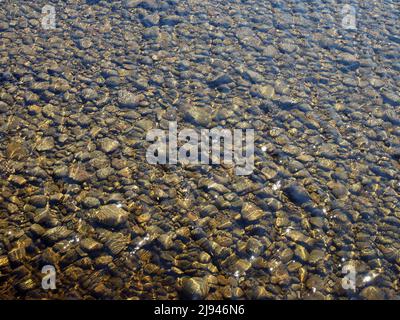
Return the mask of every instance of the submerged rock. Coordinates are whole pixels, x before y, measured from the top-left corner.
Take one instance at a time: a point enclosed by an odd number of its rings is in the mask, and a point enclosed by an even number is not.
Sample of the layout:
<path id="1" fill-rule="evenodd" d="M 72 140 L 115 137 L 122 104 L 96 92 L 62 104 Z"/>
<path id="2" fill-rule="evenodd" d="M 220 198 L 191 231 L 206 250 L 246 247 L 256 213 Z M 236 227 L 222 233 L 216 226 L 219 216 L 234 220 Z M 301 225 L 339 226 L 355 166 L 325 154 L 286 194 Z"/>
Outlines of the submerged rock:
<path id="1" fill-rule="evenodd" d="M 382 289 L 378 288 L 374 286 L 368 286 L 361 291 L 360 296 L 363 298 L 367 300 L 383 300 L 385 299 L 385 295 Z"/>
<path id="2" fill-rule="evenodd" d="M 107 205 L 103 206 L 91 215 L 93 220 L 98 223 L 108 227 L 117 227 L 124 223 L 128 220 L 129 213 L 123 209 L 114 204 L 109 204 L 111 205 Z"/>
<path id="3" fill-rule="evenodd" d="M 108 138 L 104 138 L 100 143 L 101 150 L 107 153 L 110 153 L 116 150 L 117 150 L 120 145 L 119 141 Z"/>
<path id="4" fill-rule="evenodd" d="M 55 146 L 53 137 L 46 137 L 42 139 L 41 139 L 35 148 L 39 151 L 48 151 L 54 149 L 54 145 Z"/>
<path id="5" fill-rule="evenodd" d="M 25 146 L 21 143 L 15 141 L 10 143 L 7 146 L 6 154 L 7 158 L 14 160 L 18 160 L 18 161 L 22 160 L 28 156 L 28 151 Z"/>
<path id="6" fill-rule="evenodd" d="M 210 125 L 212 117 L 211 114 L 211 110 L 208 108 L 204 107 L 186 106 L 188 107 L 184 110 L 184 114 L 185 120 L 189 121 L 204 127 L 208 127 Z"/>
<path id="7" fill-rule="evenodd" d="M 203 299 L 207 296 L 209 291 L 209 287 L 207 282 L 206 279 L 197 277 L 192 277 L 194 278 L 184 278 L 182 281 L 182 290 L 183 296 L 187 299 L 198 300 Z"/>
<path id="8" fill-rule="evenodd" d="M 290 200 L 294 202 L 294 203 L 298 205 L 302 205 L 306 203 L 311 202 L 311 199 L 307 191 L 303 186 L 296 184 L 291 184 L 283 189 L 283 190 Z"/>
<path id="9" fill-rule="evenodd" d="M 247 222 L 255 222 L 262 218 L 266 213 L 261 209 L 252 203 L 248 202 L 247 202 L 245 203 L 244 203 L 241 211 L 241 215 L 244 221 L 245 220 Z"/>
<path id="10" fill-rule="evenodd" d="M 233 82 L 232 78 L 229 75 L 225 74 L 221 74 L 216 77 L 208 82 L 209 86 L 214 88 L 219 86 L 228 84 Z"/>
<path id="11" fill-rule="evenodd" d="M 126 90 L 120 90 L 118 93 L 118 102 L 121 107 L 128 108 L 134 108 L 138 106 L 143 99 L 143 95 L 139 94 L 135 94 Z"/>
<path id="12" fill-rule="evenodd" d="M 62 240 L 66 238 L 72 234 L 72 231 L 67 228 L 64 226 L 59 226 L 50 229 L 46 231 L 42 237 L 47 241 L 52 242 L 56 242 Z"/>

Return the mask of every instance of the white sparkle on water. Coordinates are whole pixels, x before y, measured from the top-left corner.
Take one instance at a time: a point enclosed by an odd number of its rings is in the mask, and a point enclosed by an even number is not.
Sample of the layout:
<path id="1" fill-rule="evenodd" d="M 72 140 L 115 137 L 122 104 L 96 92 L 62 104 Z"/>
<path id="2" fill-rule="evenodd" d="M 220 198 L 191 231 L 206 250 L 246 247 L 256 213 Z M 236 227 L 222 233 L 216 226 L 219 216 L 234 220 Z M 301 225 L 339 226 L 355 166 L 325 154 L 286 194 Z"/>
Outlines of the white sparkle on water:
<path id="1" fill-rule="evenodd" d="M 274 184 L 273 183 L 272 189 L 275 191 L 279 190 L 281 187 L 281 182 L 280 180 L 278 181 Z"/>
<path id="2" fill-rule="evenodd" d="M 290 226 L 286 228 L 284 233 L 287 234 L 288 233 L 292 230 L 294 230 L 294 228 Z"/>
<path id="3" fill-rule="evenodd" d="M 378 275 L 379 274 L 375 274 L 373 271 L 372 273 L 367 275 L 363 278 L 362 282 L 365 283 L 369 282 L 376 278 Z"/>
<path id="4" fill-rule="evenodd" d="M 150 238 L 149 234 L 148 236 L 147 234 L 142 240 L 138 242 L 138 243 L 135 247 L 130 253 L 130 255 L 132 255 L 136 254 L 137 251 L 146 244 L 146 243 Z"/>
<path id="5" fill-rule="evenodd" d="M 76 243 L 80 242 L 80 237 L 77 235 L 75 235 L 75 236 L 67 242 L 72 243 Z"/>

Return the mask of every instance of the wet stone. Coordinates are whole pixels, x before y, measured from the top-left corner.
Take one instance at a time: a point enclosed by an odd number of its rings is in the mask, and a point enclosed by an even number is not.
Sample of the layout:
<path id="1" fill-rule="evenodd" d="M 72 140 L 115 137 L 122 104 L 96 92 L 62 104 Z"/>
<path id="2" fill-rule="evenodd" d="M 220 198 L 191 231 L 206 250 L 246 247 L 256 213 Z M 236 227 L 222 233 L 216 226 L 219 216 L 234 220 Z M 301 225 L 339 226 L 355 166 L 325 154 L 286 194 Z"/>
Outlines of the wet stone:
<path id="1" fill-rule="evenodd" d="M 279 106 L 283 109 L 290 110 L 294 109 L 298 104 L 298 100 L 297 100 L 294 98 L 287 96 L 286 97 L 285 95 L 280 97 L 278 102 Z"/>
<path id="2" fill-rule="evenodd" d="M 163 249 L 168 250 L 173 246 L 173 241 L 174 235 L 171 233 L 167 234 L 164 234 L 159 236 L 158 241 L 159 241 L 163 248 Z"/>
<path id="3" fill-rule="evenodd" d="M 100 143 L 101 150 L 107 153 L 109 153 L 113 152 L 119 148 L 120 144 L 117 140 L 115 140 L 108 138 L 104 138 Z"/>
<path id="4" fill-rule="evenodd" d="M 304 187 L 300 185 L 296 184 L 291 184 L 283 189 L 284 193 L 288 196 L 288 198 L 296 204 L 298 205 L 302 205 L 311 201 L 311 199 L 308 193 Z"/>
<path id="5" fill-rule="evenodd" d="M 71 179 L 81 183 L 86 181 L 90 179 L 91 175 L 87 172 L 82 164 L 75 164 L 70 167 L 68 175 Z"/>
<path id="6" fill-rule="evenodd" d="M 26 184 L 27 180 L 22 176 L 14 175 L 9 175 L 11 176 L 7 179 L 11 182 L 19 186 L 22 186 Z"/>
<path id="7" fill-rule="evenodd" d="M 169 15 L 162 17 L 162 18 L 160 22 L 161 25 L 165 25 L 172 26 L 176 25 L 182 22 L 182 17 L 181 17 L 177 15 Z"/>
<path id="8" fill-rule="evenodd" d="M 324 259 L 326 254 L 325 253 L 323 250 L 315 249 L 310 252 L 310 253 L 308 261 L 313 264 L 315 264 Z"/>
<path id="9" fill-rule="evenodd" d="M 38 224 L 32 224 L 30 228 L 30 230 L 34 235 L 39 237 L 43 235 L 46 231 L 47 230 L 40 225 Z"/>
<path id="10" fill-rule="evenodd" d="M 41 139 L 35 148 L 39 151 L 46 151 L 53 150 L 55 146 L 54 140 L 53 137 L 46 137 L 42 139 Z"/>
<path id="11" fill-rule="evenodd" d="M 21 246 L 14 248 L 8 252 L 8 259 L 11 264 L 15 265 L 19 265 L 23 263 L 26 258 L 26 251 L 25 247 Z"/>
<path id="12" fill-rule="evenodd" d="M 187 106 L 187 107 L 184 111 L 185 120 L 189 121 L 204 127 L 208 127 L 210 125 L 211 121 L 211 114 L 209 109 L 204 107 Z"/>
<path id="13" fill-rule="evenodd" d="M 264 47 L 263 54 L 263 56 L 271 58 L 276 58 L 279 53 L 277 49 L 273 46 L 272 45 L 268 45 L 265 49 Z"/>
<path id="14" fill-rule="evenodd" d="M 118 93 L 118 102 L 121 107 L 128 108 L 134 108 L 138 106 L 143 99 L 143 95 L 133 93 L 126 90 L 120 90 Z"/>
<path id="15" fill-rule="evenodd" d="M 262 75 L 255 71 L 251 70 L 247 70 L 243 72 L 243 77 L 248 80 L 252 82 L 253 83 L 259 83 L 264 81 L 264 77 Z"/>
<path id="16" fill-rule="evenodd" d="M 86 38 L 83 38 L 78 41 L 78 45 L 80 49 L 89 49 L 92 45 L 93 44 L 91 40 L 89 38 L 85 37 Z"/>
<path id="17" fill-rule="evenodd" d="M 248 202 L 246 202 L 245 204 L 244 202 L 241 212 L 242 219 L 250 223 L 255 222 L 262 218 L 266 213 L 261 209 L 252 203 Z"/>
<path id="18" fill-rule="evenodd" d="M 113 234 L 109 234 L 105 243 L 105 245 L 107 248 L 112 254 L 114 256 L 118 255 L 119 253 L 127 248 L 129 241 L 127 237 L 120 233 L 111 233 Z"/>
<path id="19" fill-rule="evenodd" d="M 280 44 L 279 47 L 280 50 L 285 53 L 289 53 L 289 54 L 294 52 L 298 50 L 298 46 L 293 43 L 288 42 L 284 42 Z"/>
<path id="20" fill-rule="evenodd" d="M 42 235 L 43 239 L 49 242 L 53 242 L 53 243 L 64 239 L 71 235 L 72 233 L 73 232 L 66 227 L 64 226 L 57 226 L 59 227 L 55 227 L 48 230 Z"/>
<path id="21" fill-rule="evenodd" d="M 182 291 L 183 295 L 186 299 L 197 300 L 203 299 L 207 296 L 209 291 L 209 287 L 207 282 L 204 278 L 194 277 L 192 278 L 184 278 L 182 281 Z"/>
<path id="22" fill-rule="evenodd" d="M 112 205 L 107 205 L 103 206 L 92 214 L 92 219 L 96 222 L 109 227 L 117 227 L 124 223 L 128 220 L 128 217 L 129 213 L 123 209 L 117 206 L 118 205 L 110 204 Z"/>
<path id="23" fill-rule="evenodd" d="M 153 13 L 155 14 L 147 15 L 144 18 L 143 16 L 142 22 L 145 27 L 150 27 L 158 25 L 160 19 L 160 15 L 159 17 L 158 13 Z"/>
<path id="24" fill-rule="evenodd" d="M 91 197 L 86 197 L 82 202 L 82 203 L 84 207 L 89 209 L 91 208 L 95 208 L 100 206 L 100 202 L 97 198 Z"/>
<path id="25" fill-rule="evenodd" d="M 297 257 L 302 261 L 307 262 L 308 260 L 309 254 L 307 250 L 307 249 L 300 245 L 297 245 L 294 252 L 296 256 Z"/>
<path id="26" fill-rule="evenodd" d="M 240 274 L 242 274 L 249 270 L 250 269 L 252 265 L 250 261 L 242 259 L 239 259 L 234 265 L 233 267 L 235 271 L 239 271 Z"/>
<path id="27" fill-rule="evenodd" d="M 37 115 L 41 113 L 41 108 L 39 106 L 35 105 L 31 105 L 29 106 L 28 107 L 28 113 L 32 115 Z"/>
<path id="28" fill-rule="evenodd" d="M 113 174 L 114 174 L 115 170 L 113 168 L 109 167 L 104 167 L 106 168 L 102 168 L 98 170 L 97 169 L 96 176 L 101 180 L 102 180 L 106 179 Z"/>
<path id="29" fill-rule="evenodd" d="M 16 288 L 20 291 L 22 292 L 26 292 L 34 289 L 37 285 L 33 279 L 29 278 L 28 279 L 21 281 L 16 284 Z"/>
<path id="30" fill-rule="evenodd" d="M 379 288 L 374 286 L 370 286 L 363 289 L 360 294 L 361 297 L 367 300 L 383 300 L 385 299 L 385 295 L 383 291 Z"/>
<path id="31" fill-rule="evenodd" d="M 110 77 L 106 79 L 105 84 L 109 87 L 113 88 L 117 87 L 122 84 L 122 81 L 120 77 Z"/>
<path id="32" fill-rule="evenodd" d="M 143 38 L 147 40 L 150 39 L 158 39 L 160 35 L 160 31 L 158 27 L 157 26 L 153 26 L 146 29 L 143 33 Z M 147 59 L 143 61 L 142 62 L 142 63 L 149 64 L 151 64 L 151 61 Z"/>
<path id="33" fill-rule="evenodd" d="M 8 266 L 9 264 L 9 260 L 7 256 L 6 255 L 2 255 L 1 257 L 0 255 L 0 268 L 3 268 Z"/>
<path id="34" fill-rule="evenodd" d="M 334 196 L 339 199 L 347 197 L 348 191 L 344 185 L 340 183 L 336 182 L 329 182 L 327 185 L 331 190 Z"/>
<path id="35" fill-rule="evenodd" d="M 106 255 L 102 255 L 104 256 L 97 257 L 95 260 L 95 265 L 102 268 L 107 267 L 113 260 L 112 256 Z"/>
<path id="36" fill-rule="evenodd" d="M 395 125 L 400 125 L 400 117 L 399 113 L 393 110 L 389 110 L 387 111 L 386 112 L 384 118 L 388 121 Z"/>
<path id="37" fill-rule="evenodd" d="M 272 99 L 273 98 L 275 94 L 275 90 L 272 86 L 268 85 L 255 85 L 251 87 L 251 92 L 254 96 L 268 99 Z"/>
<path id="38" fill-rule="evenodd" d="M 396 106 L 400 105 L 400 96 L 398 95 L 393 92 L 383 92 L 382 94 L 385 100 L 386 101 L 390 104 L 394 106 Z"/>
<path id="39" fill-rule="evenodd" d="M 7 22 L 3 21 L 1 21 L 0 24 L 0 31 L 4 31 L 8 29 L 9 28 L 9 24 Z"/>
<path id="40" fill-rule="evenodd" d="M 32 196 L 29 201 L 30 203 L 36 207 L 41 208 L 45 207 L 47 205 L 48 201 L 48 200 L 47 196 L 43 195 L 35 195 L 37 196 Z"/>
<path id="41" fill-rule="evenodd" d="M 290 239 L 295 242 L 306 242 L 308 237 L 301 232 L 297 230 L 295 230 L 289 229 L 286 233 L 287 237 Z"/>
<path id="42" fill-rule="evenodd" d="M 129 9 L 132 8 L 138 7 L 139 5 L 143 3 L 143 1 L 141 0 L 124 0 L 124 6 Z"/>
<path id="43" fill-rule="evenodd" d="M 211 261 L 211 257 L 208 253 L 204 252 L 203 251 L 200 255 L 199 260 L 201 263 L 209 263 Z"/>
<path id="44" fill-rule="evenodd" d="M 102 250 L 103 245 L 100 243 L 91 238 L 85 238 L 80 241 L 80 247 L 87 252 L 91 252 L 100 250 L 101 248 Z"/>
<path id="45" fill-rule="evenodd" d="M 222 74 L 217 76 L 208 82 L 209 86 L 213 88 L 218 87 L 222 85 L 225 85 L 230 83 L 234 81 L 232 79 L 229 75 L 225 74 Z"/>
<path id="46" fill-rule="evenodd" d="M 7 146 L 6 154 L 7 158 L 15 160 L 21 160 L 27 157 L 28 153 L 28 152 L 25 146 L 18 142 L 10 142 Z"/>
<path id="47" fill-rule="evenodd" d="M 257 286 L 252 290 L 251 297 L 252 299 L 261 300 L 269 300 L 274 298 L 274 295 L 270 292 L 267 291 L 265 287 L 261 286 Z"/>
<path id="48" fill-rule="evenodd" d="M 8 105 L 4 102 L 0 101 L 0 113 L 6 113 L 9 109 Z"/>
<path id="49" fill-rule="evenodd" d="M 94 89 L 90 88 L 89 88 L 82 90 L 82 98 L 86 101 L 93 101 L 97 99 L 98 98 L 98 94 L 97 93 Z"/>
<path id="50" fill-rule="evenodd" d="M 320 291 L 324 286 L 324 281 L 320 276 L 315 274 L 310 274 L 306 281 L 306 285 L 308 289 L 313 290 Z"/>

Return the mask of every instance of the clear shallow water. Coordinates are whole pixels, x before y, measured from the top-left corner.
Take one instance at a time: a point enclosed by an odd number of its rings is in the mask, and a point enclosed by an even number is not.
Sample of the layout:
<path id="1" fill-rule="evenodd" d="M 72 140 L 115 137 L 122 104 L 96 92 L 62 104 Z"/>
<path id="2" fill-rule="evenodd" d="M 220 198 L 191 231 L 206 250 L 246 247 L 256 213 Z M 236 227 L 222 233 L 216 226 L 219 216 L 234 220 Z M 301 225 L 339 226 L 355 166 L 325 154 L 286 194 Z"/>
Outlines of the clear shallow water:
<path id="1" fill-rule="evenodd" d="M 167 1 L 163 3 L 155 1 L 37 1 L 33 3 L 3 0 L 0 10 L 0 151 L 1 159 L 0 230 L 0 298 L 26 298 L 171 299 L 183 298 L 230 299 L 298 299 L 399 298 L 399 161 L 400 153 L 399 80 L 399 4 L 395 1 L 351 2 L 356 11 L 356 30 L 344 29 L 342 1 Z M 217 165 L 151 165 L 146 160 L 146 132 L 153 128 L 167 129 L 170 121 L 177 121 L 179 128 L 223 128 L 255 129 L 255 169 L 250 176 L 236 176 L 232 167 Z M 56 271 L 56 290 L 42 289 L 42 266 L 53 265 Z M 42 27 L 44 5 L 54 6 L 56 29 Z M 343 267 L 353 268 L 356 277 L 355 290 L 343 288 Z"/>

